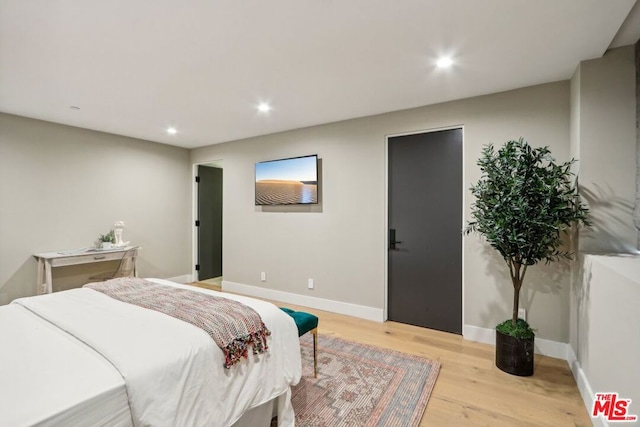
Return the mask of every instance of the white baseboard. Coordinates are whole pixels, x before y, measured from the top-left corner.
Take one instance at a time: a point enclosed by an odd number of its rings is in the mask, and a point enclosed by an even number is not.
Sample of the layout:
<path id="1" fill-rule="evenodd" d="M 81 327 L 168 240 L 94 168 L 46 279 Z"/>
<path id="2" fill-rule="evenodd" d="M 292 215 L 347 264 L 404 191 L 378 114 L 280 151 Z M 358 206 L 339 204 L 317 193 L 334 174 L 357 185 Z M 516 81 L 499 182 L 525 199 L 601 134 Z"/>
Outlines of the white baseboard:
<path id="1" fill-rule="evenodd" d="M 184 284 L 186 284 L 194 282 L 194 280 L 193 275 L 190 274 L 184 275 L 168 278 L 164 279 L 174 282 Z"/>
<path id="2" fill-rule="evenodd" d="M 472 341 L 479 342 L 487 344 L 495 345 L 495 330 L 493 329 L 483 328 L 475 326 L 469 325 L 463 325 L 463 334 L 464 339 Z"/>
<path id="3" fill-rule="evenodd" d="M 588 413 L 591 415 L 591 411 L 593 407 L 594 393 L 590 384 L 572 347 L 568 344 L 567 355 L 567 362 L 568 362 L 574 377 L 576 384 Z M 591 418 L 593 425 L 598 426 L 608 427 L 609 423 L 601 417 L 596 418 Z"/>
<path id="4" fill-rule="evenodd" d="M 569 344 L 538 338 L 536 338 L 534 350 L 537 354 L 567 360 Z M 496 330 L 469 325 L 463 325 L 463 337 L 468 340 L 494 345 L 495 345 L 495 331 Z"/>
<path id="5" fill-rule="evenodd" d="M 567 360 L 567 356 L 568 348 L 570 347 L 568 343 L 562 343 L 550 340 L 535 338 L 535 352 L 546 356 L 551 357 Z"/>
<path id="6" fill-rule="evenodd" d="M 380 322 L 384 322 L 383 309 L 359 305 L 297 294 L 253 286 L 222 280 L 222 290 L 239 293 L 250 296 L 269 299 L 308 307 L 347 315 L 369 320 Z"/>

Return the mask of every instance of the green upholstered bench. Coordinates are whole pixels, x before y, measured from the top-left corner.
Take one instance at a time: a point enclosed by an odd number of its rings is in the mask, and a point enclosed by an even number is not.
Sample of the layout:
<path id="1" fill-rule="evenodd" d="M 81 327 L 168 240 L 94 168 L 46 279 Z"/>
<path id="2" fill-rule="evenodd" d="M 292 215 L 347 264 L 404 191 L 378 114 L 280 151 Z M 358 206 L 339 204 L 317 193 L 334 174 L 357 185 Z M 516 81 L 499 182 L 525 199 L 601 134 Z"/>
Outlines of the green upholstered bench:
<path id="1" fill-rule="evenodd" d="M 299 337 L 300 337 L 310 331 L 313 335 L 314 368 L 314 377 L 317 377 L 317 335 L 318 317 L 309 313 L 298 311 L 283 307 L 279 308 L 293 318 L 297 327 Z"/>

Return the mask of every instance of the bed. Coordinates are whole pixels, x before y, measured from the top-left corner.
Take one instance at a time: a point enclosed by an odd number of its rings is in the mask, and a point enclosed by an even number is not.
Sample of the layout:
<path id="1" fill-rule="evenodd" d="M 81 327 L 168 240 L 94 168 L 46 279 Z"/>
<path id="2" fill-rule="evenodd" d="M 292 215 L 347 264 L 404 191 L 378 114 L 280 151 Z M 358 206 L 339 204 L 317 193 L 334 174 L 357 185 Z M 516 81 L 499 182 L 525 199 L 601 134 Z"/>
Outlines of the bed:
<path id="1" fill-rule="evenodd" d="M 278 414 L 278 426 L 294 426 L 290 387 L 298 383 L 301 375 L 300 349 L 296 326 L 291 318 L 272 304 L 252 298 L 216 292 L 157 279 L 146 279 L 155 283 L 205 293 L 238 301 L 254 309 L 271 332 L 268 341 L 269 349 L 261 354 L 249 356 L 227 369 L 223 367 L 225 359 L 222 351 L 203 329 L 164 314 L 119 301 L 92 289 L 83 288 L 16 300 L 0 309 L 0 425 L 15 426 L 232 426 L 269 426 L 272 416 Z"/>

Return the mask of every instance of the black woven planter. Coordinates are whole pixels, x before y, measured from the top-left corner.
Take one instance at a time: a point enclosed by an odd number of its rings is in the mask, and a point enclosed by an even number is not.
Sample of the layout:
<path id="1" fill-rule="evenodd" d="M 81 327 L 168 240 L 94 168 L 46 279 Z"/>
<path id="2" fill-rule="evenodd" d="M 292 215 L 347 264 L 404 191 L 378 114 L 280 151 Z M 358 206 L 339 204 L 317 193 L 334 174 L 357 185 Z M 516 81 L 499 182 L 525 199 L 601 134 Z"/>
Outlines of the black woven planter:
<path id="1" fill-rule="evenodd" d="M 518 376 L 529 376 L 533 375 L 534 369 L 534 338 L 519 339 L 502 333 L 496 330 L 496 366 L 503 371 Z"/>

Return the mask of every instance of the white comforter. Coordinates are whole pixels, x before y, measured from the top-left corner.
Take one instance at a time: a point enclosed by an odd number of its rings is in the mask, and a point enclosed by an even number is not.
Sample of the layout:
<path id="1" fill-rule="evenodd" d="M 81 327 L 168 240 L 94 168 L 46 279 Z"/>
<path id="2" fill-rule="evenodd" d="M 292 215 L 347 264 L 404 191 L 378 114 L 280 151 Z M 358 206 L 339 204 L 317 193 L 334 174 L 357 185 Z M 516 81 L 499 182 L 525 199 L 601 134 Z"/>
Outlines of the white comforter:
<path id="1" fill-rule="evenodd" d="M 0 426 L 20 427 L 25 426 L 51 427 L 56 426 L 97 426 L 130 427 L 132 423 L 124 381 L 120 375 L 105 359 L 83 344 L 18 304 L 0 306 Z"/>
<path id="2" fill-rule="evenodd" d="M 155 279 L 149 279 L 156 282 L 217 295 L 239 301 L 255 309 L 260 315 L 272 334 L 269 339 L 269 351 L 260 355 L 252 356 L 228 369 L 223 369 L 224 355 L 205 331 L 161 313 L 117 301 L 101 293 L 88 289 L 78 289 L 13 301 L 72 335 L 99 353 L 114 366 L 124 379 L 133 423 L 140 426 L 230 426 L 247 410 L 284 394 L 299 381 L 301 374 L 300 350 L 296 327 L 291 318 L 272 304 L 250 298 L 195 288 Z M 290 405 L 279 413 L 280 425 L 293 425 L 293 414 Z M 41 357 L 46 358 L 47 351 L 43 347 Z"/>

